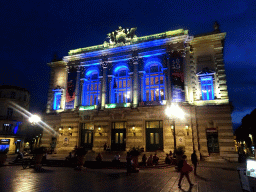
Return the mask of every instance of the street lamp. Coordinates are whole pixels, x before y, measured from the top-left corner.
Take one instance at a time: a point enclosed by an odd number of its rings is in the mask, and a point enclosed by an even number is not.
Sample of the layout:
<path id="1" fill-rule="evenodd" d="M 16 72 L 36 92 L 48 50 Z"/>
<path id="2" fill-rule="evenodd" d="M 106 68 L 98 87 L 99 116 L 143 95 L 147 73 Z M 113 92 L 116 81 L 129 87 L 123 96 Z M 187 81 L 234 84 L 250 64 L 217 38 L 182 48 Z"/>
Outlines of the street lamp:
<path id="1" fill-rule="evenodd" d="M 29 121 L 31 124 L 35 124 L 41 121 L 41 118 L 37 115 L 32 115 L 29 117 Z"/>
<path id="2" fill-rule="evenodd" d="M 167 116 L 171 119 L 172 119 L 172 123 L 171 128 L 173 130 L 174 142 L 174 149 L 176 152 L 176 140 L 175 125 L 175 118 L 184 119 L 185 114 L 184 113 L 182 109 L 176 104 L 171 104 L 171 106 L 167 107 L 165 112 Z"/>

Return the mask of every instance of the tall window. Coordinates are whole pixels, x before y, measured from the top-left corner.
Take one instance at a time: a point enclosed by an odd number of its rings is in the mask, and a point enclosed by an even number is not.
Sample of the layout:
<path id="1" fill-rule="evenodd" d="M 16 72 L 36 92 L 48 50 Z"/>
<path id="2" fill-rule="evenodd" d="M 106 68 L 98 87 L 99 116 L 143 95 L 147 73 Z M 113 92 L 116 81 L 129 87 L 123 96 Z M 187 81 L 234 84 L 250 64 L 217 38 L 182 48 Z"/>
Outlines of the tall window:
<path id="1" fill-rule="evenodd" d="M 14 125 L 10 124 L 3 124 L 3 131 L 6 132 L 12 132 L 12 126 Z"/>
<path id="2" fill-rule="evenodd" d="M 60 109 L 61 99 L 62 92 L 59 90 L 54 90 L 54 97 L 53 106 L 53 110 L 57 110 Z"/>
<path id="3" fill-rule="evenodd" d="M 151 64 L 146 70 L 146 73 L 144 83 L 144 96 L 143 100 L 146 101 L 156 101 L 165 100 L 165 92 L 164 79 L 164 75 L 162 71 L 162 66 L 157 63 L 153 63 L 155 64 Z"/>
<path id="4" fill-rule="evenodd" d="M 205 75 L 207 76 L 202 76 L 200 77 L 201 85 L 202 99 L 205 100 L 214 100 L 214 94 L 213 81 L 213 77 L 208 75 L 209 76 Z"/>
<path id="5" fill-rule="evenodd" d="M 128 75 L 128 68 L 124 66 L 124 67 L 119 68 L 116 72 L 115 75 L 113 88 L 114 94 L 114 103 L 127 103 L 131 102 L 131 80 Z"/>
<path id="6" fill-rule="evenodd" d="M 8 108 L 7 111 L 7 117 L 8 119 L 12 118 L 13 113 L 13 109 L 12 108 Z"/>
<path id="7" fill-rule="evenodd" d="M 84 106 L 94 105 L 98 105 L 99 103 L 100 96 L 101 84 L 99 80 L 99 74 L 97 70 L 92 70 L 94 71 L 88 71 L 86 74 L 86 75 L 83 87 L 83 91 L 82 104 Z"/>
<path id="8" fill-rule="evenodd" d="M 9 98 L 15 99 L 16 95 L 16 92 L 11 92 L 11 97 Z"/>

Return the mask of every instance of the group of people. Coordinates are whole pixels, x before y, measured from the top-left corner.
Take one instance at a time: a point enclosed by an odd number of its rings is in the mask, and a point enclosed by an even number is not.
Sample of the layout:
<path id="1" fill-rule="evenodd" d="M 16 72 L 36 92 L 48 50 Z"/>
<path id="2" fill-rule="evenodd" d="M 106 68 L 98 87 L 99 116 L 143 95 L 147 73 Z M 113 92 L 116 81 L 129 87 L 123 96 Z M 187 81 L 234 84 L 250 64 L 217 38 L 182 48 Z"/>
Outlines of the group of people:
<path id="1" fill-rule="evenodd" d="M 177 157 L 176 156 L 177 162 L 177 166 L 179 173 L 180 171 L 180 176 L 178 184 L 178 187 L 181 188 L 181 182 L 184 176 L 186 177 L 191 187 L 193 186 L 192 182 L 190 180 L 189 174 L 193 169 L 194 171 L 194 175 L 197 175 L 196 170 L 197 170 L 198 160 L 195 149 L 194 151 L 191 155 L 191 159 L 194 169 L 187 163 L 187 157 L 186 155 L 182 155 L 180 159 Z M 153 166 L 158 164 L 159 158 L 158 159 L 156 152 L 153 157 L 152 153 L 147 159 L 146 155 L 145 153 L 142 157 L 142 165 L 145 166 Z M 130 175 L 132 171 L 134 166 L 132 165 L 134 164 L 132 155 L 128 152 L 126 157 L 127 165 L 127 175 Z M 170 164 L 174 161 L 172 152 L 170 150 L 170 153 L 166 155 L 165 163 Z M 113 162 L 120 162 L 120 155 L 118 154 L 117 153 L 114 157 Z M 99 153 L 96 158 L 96 161 L 100 162 L 102 161 L 102 157 L 100 153 Z"/>
<path id="2" fill-rule="evenodd" d="M 154 157 L 152 154 L 147 158 L 145 153 L 142 157 L 142 165 L 145 166 L 153 166 L 158 164 L 159 158 L 155 152 Z"/>
<path id="3" fill-rule="evenodd" d="M 172 151 L 171 150 L 169 154 L 166 154 L 165 163 L 168 164 L 175 164 L 175 160 L 174 160 Z"/>

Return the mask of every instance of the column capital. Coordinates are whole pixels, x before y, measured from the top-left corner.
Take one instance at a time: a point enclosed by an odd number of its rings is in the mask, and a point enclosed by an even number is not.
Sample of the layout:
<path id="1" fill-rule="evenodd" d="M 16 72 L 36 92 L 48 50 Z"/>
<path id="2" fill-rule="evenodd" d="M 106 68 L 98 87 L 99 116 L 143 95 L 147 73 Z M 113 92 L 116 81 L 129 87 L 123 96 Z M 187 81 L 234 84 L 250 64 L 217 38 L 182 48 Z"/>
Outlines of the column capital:
<path id="1" fill-rule="evenodd" d="M 108 68 L 109 62 L 110 61 L 101 61 L 100 63 L 101 67 L 106 68 Z"/>
<path id="2" fill-rule="evenodd" d="M 136 64 L 134 65 L 138 64 L 138 61 L 140 57 L 138 56 L 133 56 L 131 60 L 132 60 L 133 64 Z"/>

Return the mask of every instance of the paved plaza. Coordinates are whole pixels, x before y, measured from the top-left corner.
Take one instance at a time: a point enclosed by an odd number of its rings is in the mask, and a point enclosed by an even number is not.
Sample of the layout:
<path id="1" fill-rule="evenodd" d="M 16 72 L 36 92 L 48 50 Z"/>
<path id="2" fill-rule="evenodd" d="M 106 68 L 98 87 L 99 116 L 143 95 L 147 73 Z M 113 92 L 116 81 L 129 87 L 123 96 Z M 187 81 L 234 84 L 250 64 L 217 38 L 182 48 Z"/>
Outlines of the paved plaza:
<path id="1" fill-rule="evenodd" d="M 198 176 L 194 176 L 192 172 L 190 175 L 194 185 L 191 189 L 185 177 L 180 190 L 177 185 L 179 177 L 179 173 L 177 173 L 173 167 L 159 169 L 159 168 L 144 169 L 137 173 L 133 173 L 127 177 L 125 169 L 85 169 L 80 172 L 68 167 L 44 167 L 45 171 L 43 172 L 35 172 L 35 170 L 31 168 L 23 169 L 21 165 L 7 166 L 0 167 L 0 191 L 6 192 L 35 191 L 73 191 L 78 192 L 83 191 L 87 191 L 91 192 L 98 191 L 102 192 L 107 191 L 118 191 L 123 192 L 127 191 L 150 192 L 187 191 L 198 192 L 219 192 L 224 191 L 231 192 L 242 191 L 241 188 L 238 173 L 236 169 L 240 165 L 236 163 L 222 163 L 200 162 L 198 169 Z"/>

